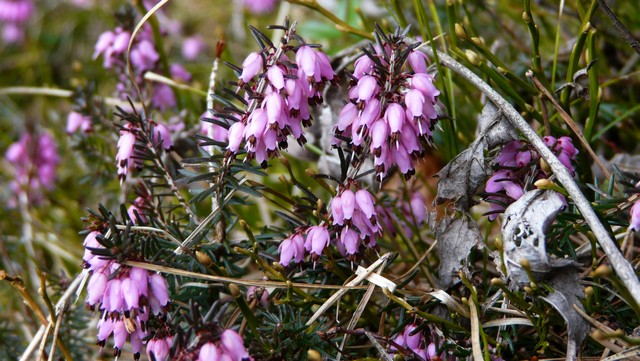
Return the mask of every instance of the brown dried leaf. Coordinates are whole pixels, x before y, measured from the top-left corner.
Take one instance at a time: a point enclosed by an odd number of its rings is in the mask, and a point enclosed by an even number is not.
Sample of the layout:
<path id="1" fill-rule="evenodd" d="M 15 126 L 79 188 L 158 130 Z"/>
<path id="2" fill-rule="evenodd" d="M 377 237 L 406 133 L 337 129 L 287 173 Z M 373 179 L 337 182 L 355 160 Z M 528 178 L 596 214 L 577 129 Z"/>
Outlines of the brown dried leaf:
<path id="1" fill-rule="evenodd" d="M 565 321 L 568 329 L 568 334 L 566 358 L 567 361 L 576 359 L 580 348 L 590 329 L 589 323 L 574 309 L 573 304 L 583 310 L 584 309 L 579 299 L 584 298 L 583 287 L 580 283 L 580 273 L 575 269 L 571 269 L 570 271 L 558 272 L 548 283 L 555 291 L 541 298 L 555 308 Z"/>
<path id="2" fill-rule="evenodd" d="M 456 202 L 455 209 L 467 210 L 475 204 L 473 197 L 478 189 L 484 182 L 489 173 L 489 169 L 484 154 L 487 149 L 517 138 L 517 132 L 490 101 L 483 109 L 479 119 L 480 134 L 476 140 L 470 144 L 468 148 L 462 152 L 450 162 L 436 175 L 439 179 L 436 203 L 441 203 L 448 199 Z"/>
<path id="3" fill-rule="evenodd" d="M 436 238 L 438 242 L 436 247 L 440 261 L 438 271 L 441 285 L 441 288 L 447 288 L 453 283 L 453 274 L 457 274 L 459 270 L 463 268 L 463 263 L 467 258 L 472 248 L 483 239 L 476 223 L 467 213 L 463 213 L 460 217 L 448 216 L 439 222 L 435 228 Z"/>

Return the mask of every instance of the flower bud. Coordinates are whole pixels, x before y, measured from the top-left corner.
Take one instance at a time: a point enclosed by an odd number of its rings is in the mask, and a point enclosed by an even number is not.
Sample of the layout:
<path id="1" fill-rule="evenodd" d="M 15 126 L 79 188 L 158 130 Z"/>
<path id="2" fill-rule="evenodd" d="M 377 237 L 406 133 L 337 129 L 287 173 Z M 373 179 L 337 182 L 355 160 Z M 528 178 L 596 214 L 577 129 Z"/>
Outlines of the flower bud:
<path id="1" fill-rule="evenodd" d="M 468 40 L 469 38 L 467 34 L 465 29 L 464 29 L 463 25 L 459 24 L 460 23 L 455 23 L 454 27 L 455 29 L 455 34 L 462 40 Z"/>

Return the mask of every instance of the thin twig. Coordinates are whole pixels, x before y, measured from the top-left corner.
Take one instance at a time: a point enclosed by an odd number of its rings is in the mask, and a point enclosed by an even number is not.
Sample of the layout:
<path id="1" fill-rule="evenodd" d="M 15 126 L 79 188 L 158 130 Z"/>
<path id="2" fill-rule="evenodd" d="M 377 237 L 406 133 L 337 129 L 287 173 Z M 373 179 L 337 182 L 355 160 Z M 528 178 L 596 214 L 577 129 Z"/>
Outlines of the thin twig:
<path id="1" fill-rule="evenodd" d="M 67 98 L 71 98 L 75 92 L 65 89 L 41 87 L 15 86 L 17 87 L 0 87 L 0 95 L 34 95 Z M 100 97 L 96 96 L 95 98 L 99 99 L 107 105 L 114 106 L 126 107 L 130 105 L 129 102 L 121 99 L 110 97 Z M 132 102 L 134 106 L 138 107 L 140 104 L 136 102 Z"/>
<path id="2" fill-rule="evenodd" d="M 598 217 L 569 172 L 515 108 L 496 91 L 469 69 L 446 54 L 438 52 L 442 64 L 451 69 L 473 84 L 479 89 L 497 106 L 516 128 L 528 139 L 555 174 L 559 182 L 563 185 L 588 224 L 601 247 L 608 256 L 613 267 L 618 276 L 630 293 L 636 303 L 640 306 L 640 283 L 633 268 L 620 252 L 616 244 L 600 221 Z M 433 56 L 433 50 L 425 47 L 424 51 L 429 55 Z"/>
<path id="3" fill-rule="evenodd" d="M 598 0 L 599 5 L 601 6 L 604 12 L 613 24 L 616 29 L 627 43 L 629 44 L 636 53 L 640 54 L 640 43 L 632 35 L 629 31 L 619 20 L 611 10 L 608 6 L 605 0 Z"/>
<path id="4" fill-rule="evenodd" d="M 131 261 L 124 261 L 121 264 L 153 271 L 188 277 L 229 284 L 234 283 L 238 285 L 251 286 L 256 286 L 268 288 L 289 288 L 291 287 L 313 289 L 325 289 L 346 291 L 355 289 L 362 290 L 368 289 L 364 286 L 342 285 L 333 285 L 313 284 L 289 282 L 266 281 L 261 279 L 259 280 L 252 280 L 240 279 L 229 277 L 210 275 L 157 265 L 143 262 Z M 371 272 L 364 274 L 363 280 Z M 379 265 L 379 263 L 374 265 Z"/>
<path id="5" fill-rule="evenodd" d="M 46 318 L 43 312 L 38 304 L 29 292 L 23 281 L 20 277 L 12 277 L 7 274 L 5 270 L 0 270 L 0 281 L 5 280 L 11 284 L 15 289 L 19 291 L 22 297 L 24 302 L 34 313 L 42 325 L 46 325 L 49 323 Z"/>

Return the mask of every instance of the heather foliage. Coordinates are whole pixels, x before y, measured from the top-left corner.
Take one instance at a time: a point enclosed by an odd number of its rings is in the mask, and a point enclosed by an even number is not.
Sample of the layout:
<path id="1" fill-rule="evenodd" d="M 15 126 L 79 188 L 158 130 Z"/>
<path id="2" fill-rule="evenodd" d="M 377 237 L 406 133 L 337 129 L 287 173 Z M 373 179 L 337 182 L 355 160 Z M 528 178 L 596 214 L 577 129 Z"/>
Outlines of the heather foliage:
<path id="1" fill-rule="evenodd" d="M 290 0 L 170 1 L 66 1 L 0 0 L 0 141 L 3 214 L 0 230 L 0 359 L 123 359 L 225 361 L 268 360 L 500 360 L 601 358 L 638 359 L 640 295 L 637 267 L 640 224 L 640 160 L 637 155 L 637 61 L 640 48 L 633 32 L 639 13 L 631 3 L 581 0 L 554 5 L 535 2 Z"/>

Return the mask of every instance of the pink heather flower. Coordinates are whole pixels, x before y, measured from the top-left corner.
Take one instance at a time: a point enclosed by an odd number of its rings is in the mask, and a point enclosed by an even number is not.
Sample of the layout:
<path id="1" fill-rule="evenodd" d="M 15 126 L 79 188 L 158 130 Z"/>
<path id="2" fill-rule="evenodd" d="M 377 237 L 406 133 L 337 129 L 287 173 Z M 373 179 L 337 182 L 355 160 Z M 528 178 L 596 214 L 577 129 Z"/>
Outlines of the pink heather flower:
<path id="1" fill-rule="evenodd" d="M 242 73 L 239 78 L 247 84 L 253 77 L 259 73 L 262 68 L 263 62 L 262 56 L 257 52 L 251 52 L 244 61 L 242 65 L 242 69 L 243 69 Z"/>
<path id="2" fill-rule="evenodd" d="M 374 63 L 368 56 L 361 56 L 355 61 L 354 76 L 359 79 L 368 74 L 372 74 L 373 71 Z"/>
<path id="3" fill-rule="evenodd" d="M 116 323 L 113 319 L 109 318 L 105 319 L 100 319 L 98 323 L 98 330 L 97 337 L 98 341 L 103 342 L 112 334 L 115 327 L 115 323 Z"/>
<path id="4" fill-rule="evenodd" d="M 130 56 L 131 62 L 132 64 L 138 72 L 142 73 L 148 70 L 152 70 L 160 57 L 155 48 L 154 44 L 150 40 L 143 39 L 136 45 L 132 48 Z"/>
<path id="5" fill-rule="evenodd" d="M 631 217 L 630 222 L 629 229 L 633 231 L 639 231 L 640 229 L 640 200 L 635 202 L 631 209 L 630 213 Z"/>
<path id="6" fill-rule="evenodd" d="M 405 95 L 405 100 L 407 108 L 407 112 L 410 116 L 420 118 L 423 114 L 423 106 L 425 99 L 422 93 L 419 90 L 413 89 L 408 91 Z"/>
<path id="7" fill-rule="evenodd" d="M 34 10 L 34 6 L 30 0 L 0 0 L 0 21 L 7 23 L 13 23 L 17 24 L 26 22 L 31 16 Z"/>
<path id="8" fill-rule="evenodd" d="M 83 261 L 87 262 L 87 263 L 92 271 L 101 271 L 109 262 L 109 261 L 94 255 L 90 249 L 91 248 L 105 248 L 98 242 L 97 238 L 98 232 L 92 231 L 84 238 L 83 245 L 85 249 L 83 257 Z"/>
<path id="9" fill-rule="evenodd" d="M 366 190 L 360 188 L 355 194 L 356 203 L 359 210 L 369 219 L 373 218 L 376 214 L 374 203 L 375 202 L 373 196 Z"/>
<path id="10" fill-rule="evenodd" d="M 168 290 L 168 286 L 166 280 L 160 274 L 154 273 L 149 277 L 149 286 L 150 292 L 149 303 L 152 310 L 157 315 L 161 310 L 161 308 L 167 305 L 169 300 Z"/>
<path id="11" fill-rule="evenodd" d="M 230 329 L 226 329 L 220 336 L 220 343 L 222 351 L 227 355 L 234 361 L 241 361 L 244 359 L 250 357 L 245 347 L 241 336 L 236 332 Z"/>
<path id="12" fill-rule="evenodd" d="M 115 33 L 111 31 L 104 31 L 99 37 L 94 47 L 94 51 L 93 58 L 96 59 L 100 54 L 105 54 L 112 44 L 115 38 Z"/>
<path id="13" fill-rule="evenodd" d="M 151 97 L 151 104 L 160 110 L 166 110 L 175 106 L 176 106 L 176 96 L 171 87 L 165 84 L 156 84 L 153 88 L 153 94 Z"/>
<path id="14" fill-rule="evenodd" d="M 140 161 L 135 158 L 135 150 L 136 136 L 134 132 L 138 130 L 131 124 L 126 124 L 120 131 L 120 137 L 117 144 L 118 151 L 116 157 L 118 178 L 123 182 L 128 172 L 133 168 L 140 166 Z"/>
<path id="15" fill-rule="evenodd" d="M 182 54 L 185 59 L 191 61 L 196 59 L 202 51 L 206 48 L 206 44 L 199 35 L 195 35 L 184 39 L 182 46 Z"/>
<path id="16" fill-rule="evenodd" d="M 365 106 L 360 116 L 360 120 L 359 125 L 361 125 L 368 129 L 373 123 L 380 118 L 381 110 L 381 104 L 379 100 L 374 98 L 368 101 Z"/>
<path id="17" fill-rule="evenodd" d="M 215 123 L 207 121 L 202 121 L 201 126 L 200 133 L 216 141 L 224 143 L 228 142 L 228 130 L 221 126 Z M 206 113 L 200 118 L 206 117 Z"/>
<path id="18" fill-rule="evenodd" d="M 284 101 L 281 95 L 274 92 L 266 95 L 262 104 L 262 108 L 266 110 L 266 113 L 269 124 L 273 124 L 283 119 L 282 117 L 287 115 L 283 114 L 284 106 Z M 260 111 L 255 111 L 252 115 L 260 114 Z"/>
<path id="19" fill-rule="evenodd" d="M 80 130 L 84 133 L 89 133 L 92 129 L 92 124 L 90 115 L 89 117 L 77 112 L 73 111 L 68 114 L 66 130 L 67 134 L 71 134 L 76 132 Z"/>
<path id="20" fill-rule="evenodd" d="M 350 220 L 352 217 L 356 208 L 355 193 L 349 189 L 347 189 L 341 193 L 342 205 L 342 209 L 345 220 Z"/>
<path id="21" fill-rule="evenodd" d="M 419 73 L 426 74 L 427 72 L 427 64 L 429 60 L 425 53 L 420 51 L 414 50 L 409 53 L 408 58 L 407 59 L 411 67 L 415 73 Z"/>
<path id="22" fill-rule="evenodd" d="M 13 166 L 14 178 L 10 185 L 10 189 L 16 192 L 26 191 L 31 201 L 36 202 L 41 198 L 41 189 L 49 189 L 53 188 L 56 176 L 56 168 L 59 161 L 59 157 L 54 139 L 47 133 L 33 136 L 25 132 L 17 142 L 10 145 L 5 154 L 5 158 Z"/>
<path id="23" fill-rule="evenodd" d="M 115 278 L 108 281 L 105 290 L 105 294 L 103 298 L 103 304 L 106 310 L 110 312 L 119 312 L 124 311 L 125 302 L 124 297 L 122 290 L 122 280 L 118 278 Z"/>
<path id="24" fill-rule="evenodd" d="M 151 353 L 155 358 L 155 360 L 159 361 L 163 361 L 167 360 L 171 346 L 173 341 L 171 337 L 167 338 L 155 339 L 150 340 L 147 346 L 147 355 L 151 361 Z M 153 343 L 150 341 L 154 341 Z"/>
<path id="25" fill-rule="evenodd" d="M 304 246 L 307 251 L 311 253 L 312 257 L 319 257 L 322 253 L 325 247 L 329 245 L 330 239 L 329 232 L 325 226 L 311 226 L 307 231 L 307 237 Z"/>
<path id="26" fill-rule="evenodd" d="M 149 272 L 143 269 L 135 267 L 132 267 L 129 272 L 129 277 L 136 286 L 139 291 L 139 295 L 147 297 L 148 293 L 149 279 Z"/>
<path id="27" fill-rule="evenodd" d="M 237 93 L 247 100 L 246 109 L 251 111 L 240 112 L 227 111 L 227 115 L 235 116 L 239 121 L 229 129 L 229 142 L 226 155 L 228 162 L 238 154 L 239 147 L 243 145 L 246 152 L 245 162 L 255 160 L 266 168 L 268 159 L 279 154 L 279 150 L 288 148 L 289 135 L 293 137 L 302 146 L 306 141 L 303 128 L 311 125 L 311 114 L 310 107 L 320 102 L 324 85 L 335 76 L 327 56 L 319 51 L 303 44 L 299 47 L 291 46 L 285 47 L 286 52 L 280 52 L 271 47 L 249 54 L 242 64 L 242 71 L 239 77 Z M 290 54 L 296 48 L 296 64 L 291 61 Z M 276 53 L 280 55 L 278 59 L 274 58 Z M 296 36 L 295 41 L 303 42 Z"/>
<path id="28" fill-rule="evenodd" d="M 269 293 L 266 289 L 262 288 L 261 287 L 262 291 L 260 297 L 260 303 L 265 309 L 268 305 L 268 301 Z M 250 300 L 258 296 L 258 288 L 255 286 L 250 286 L 247 291 L 246 294 L 247 299 Z"/>
<path id="29" fill-rule="evenodd" d="M 358 89 L 358 99 L 361 100 L 366 101 L 370 99 L 378 93 L 380 89 L 375 78 L 369 75 L 365 75 L 361 78 L 360 78 L 357 85 Z"/>
<path id="30" fill-rule="evenodd" d="M 256 15 L 261 15 L 270 12 L 274 10 L 278 0 L 242 0 L 245 8 L 250 12 Z"/>
<path id="31" fill-rule="evenodd" d="M 417 223 L 416 226 L 427 220 L 427 210 L 425 200 L 423 196 L 420 192 L 417 191 L 412 193 L 410 200 L 410 210 L 413 217 Z"/>
<path id="32" fill-rule="evenodd" d="M 114 32 L 112 31 L 107 31 L 101 34 L 96 43 L 93 58 L 96 59 L 101 55 L 104 57 L 103 64 L 105 68 L 110 68 L 115 65 L 123 62 L 122 60 L 117 58 L 126 51 L 131 35 L 129 32 L 117 27 Z"/>
<path id="33" fill-rule="evenodd" d="M 186 83 L 192 80 L 192 76 L 182 65 L 175 63 L 170 65 L 170 70 L 171 78 L 177 82 Z"/>
<path id="34" fill-rule="evenodd" d="M 241 122 L 236 122 L 229 128 L 228 137 L 229 142 L 227 148 L 231 152 L 236 153 L 238 150 L 241 143 L 242 143 L 245 130 L 245 125 Z"/>
<path id="35" fill-rule="evenodd" d="M 168 128 L 164 124 L 151 121 L 151 123 L 153 126 L 153 140 L 154 146 L 163 148 L 168 151 L 173 145 L 170 132 Z"/>
<path id="36" fill-rule="evenodd" d="M 315 51 L 309 46 L 303 44 L 296 53 L 296 63 L 301 70 L 305 74 L 307 78 L 312 79 L 316 82 L 321 82 L 324 78 L 327 80 L 332 80 L 334 76 L 334 73 L 328 58 L 324 53 Z"/>
<path id="37" fill-rule="evenodd" d="M 122 349 L 126 341 L 128 334 L 126 327 L 123 321 L 120 320 L 115 322 L 115 326 L 113 331 L 114 341 L 114 348 L 118 349 Z"/>
<path id="38" fill-rule="evenodd" d="M 503 147 L 496 159 L 497 163 L 502 166 L 513 167 L 517 165 L 515 161 L 516 157 L 520 150 L 521 146 L 521 141 L 512 141 L 503 146 Z"/>
<path id="39" fill-rule="evenodd" d="M 440 91 L 435 87 L 434 83 L 434 79 L 432 75 L 425 73 L 417 73 L 412 76 L 410 80 L 412 88 L 420 91 L 423 95 L 431 104 L 435 104 Z"/>
<path id="40" fill-rule="evenodd" d="M 279 90 L 283 89 L 285 85 L 284 74 L 283 70 L 281 67 L 277 66 L 271 66 L 267 71 L 267 78 L 276 89 Z M 271 93 L 274 94 L 276 93 Z"/>
<path id="41" fill-rule="evenodd" d="M 374 155 L 378 156 L 380 155 L 382 146 L 386 144 L 390 131 L 389 126 L 389 122 L 382 119 L 380 119 L 374 122 L 370 133 L 371 137 L 371 141 L 370 146 L 371 151 Z M 387 112 L 391 108 L 387 108 Z"/>
<path id="42" fill-rule="evenodd" d="M 288 266 L 293 259 L 295 263 L 300 263 L 304 258 L 304 238 L 299 234 L 297 233 L 282 241 L 278 249 L 280 253 L 280 259 L 279 263 L 284 266 Z"/>
<path id="43" fill-rule="evenodd" d="M 87 294 L 86 303 L 92 306 L 97 304 L 103 298 L 107 283 L 108 279 L 106 275 L 102 272 L 94 271 L 89 280 L 87 287 Z"/>
<path id="44" fill-rule="evenodd" d="M 344 223 L 344 214 L 342 206 L 342 199 L 340 195 L 335 196 L 337 197 L 332 198 L 330 204 L 332 212 L 333 223 L 339 225 L 343 225 Z"/>
<path id="45" fill-rule="evenodd" d="M 426 72 L 427 59 L 425 54 L 412 50 L 405 64 L 396 64 L 391 68 L 387 61 L 394 50 L 396 59 L 409 47 L 401 38 L 393 44 L 383 44 L 382 47 L 375 45 L 376 53 L 370 56 L 366 54 L 356 60 L 349 96 L 350 100 L 345 107 L 334 130 L 336 135 L 347 139 L 348 146 L 357 147 L 367 143 L 368 151 L 372 154 L 377 178 L 382 180 L 393 166 L 397 166 L 407 179 L 414 173 L 415 162 L 424 154 L 424 146 L 429 143 L 437 114 L 435 108 L 439 92 L 433 84 L 433 77 Z M 360 110 L 359 116 L 353 117 L 353 109 Z M 334 145 L 340 145 L 341 141 L 335 141 Z M 373 104 L 373 111 L 368 111 Z"/>
<path id="46" fill-rule="evenodd" d="M 404 331 L 404 340 L 406 344 L 410 349 L 414 351 L 420 349 L 422 342 L 424 338 L 421 331 L 414 334 L 414 332 L 418 326 L 414 324 L 411 324 L 406 327 Z"/>
<path id="47" fill-rule="evenodd" d="M 515 200 L 519 199 L 524 193 L 523 187 L 519 185 L 514 182 L 513 173 L 508 170 L 499 170 L 488 180 L 485 187 L 485 191 L 489 193 L 498 193 L 504 189 L 509 197 Z"/>
<path id="48" fill-rule="evenodd" d="M 124 297 L 125 303 L 128 309 L 135 309 L 139 308 L 139 300 L 141 295 L 141 291 L 138 286 L 137 282 L 130 278 L 123 279 L 121 286 L 122 293 Z"/>
<path id="49" fill-rule="evenodd" d="M 334 228 L 338 237 L 336 244 L 343 255 L 347 255 L 353 262 L 363 240 L 370 246 L 375 246 L 375 239 L 381 228 L 378 223 L 377 214 L 375 207 L 375 201 L 373 197 L 367 190 L 359 189 L 354 193 L 351 189 L 346 188 L 341 190 L 331 201 L 332 217 Z"/>
<path id="50" fill-rule="evenodd" d="M 398 133 L 402 128 L 405 122 L 405 112 L 403 108 L 400 104 L 394 103 L 388 104 L 388 106 L 384 116 L 384 119 L 388 125 L 391 133 Z"/>
<path id="51" fill-rule="evenodd" d="M 342 132 L 354 122 L 358 115 L 358 110 L 355 104 L 348 102 L 341 111 L 339 115 L 339 119 L 337 125 L 337 129 Z"/>
<path id="52" fill-rule="evenodd" d="M 202 345 L 199 352 L 197 361 L 221 361 L 221 352 L 215 344 L 209 342 Z"/>
<path id="53" fill-rule="evenodd" d="M 354 255 L 358 253 L 361 240 L 359 236 L 353 229 L 353 227 L 350 228 L 345 226 L 340 234 L 340 242 L 344 247 L 347 255 Z"/>
<path id="54" fill-rule="evenodd" d="M 129 217 L 134 224 L 137 224 L 138 218 L 144 223 L 149 222 L 144 212 L 144 208 L 147 201 L 144 197 L 137 197 L 131 205 L 127 210 Z M 137 217 L 136 215 L 137 212 Z"/>
<path id="55" fill-rule="evenodd" d="M 24 26 L 16 23 L 5 23 L 2 27 L 2 37 L 3 41 L 7 44 L 20 44 L 24 42 L 25 35 L 25 31 Z"/>
<path id="56" fill-rule="evenodd" d="M 532 156 L 530 151 L 522 151 L 517 153 L 515 158 L 515 162 L 518 167 L 523 167 L 529 165 L 532 159 Z"/>

